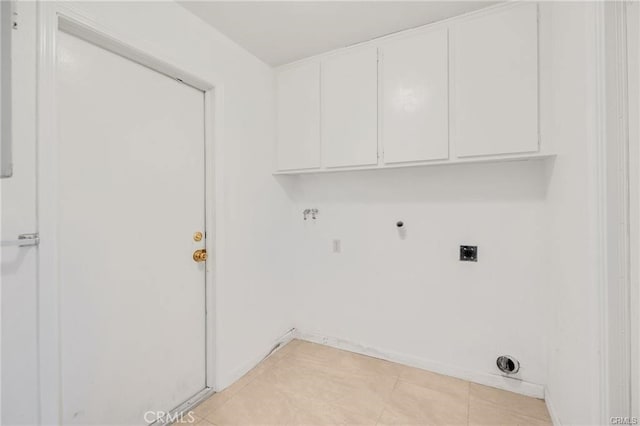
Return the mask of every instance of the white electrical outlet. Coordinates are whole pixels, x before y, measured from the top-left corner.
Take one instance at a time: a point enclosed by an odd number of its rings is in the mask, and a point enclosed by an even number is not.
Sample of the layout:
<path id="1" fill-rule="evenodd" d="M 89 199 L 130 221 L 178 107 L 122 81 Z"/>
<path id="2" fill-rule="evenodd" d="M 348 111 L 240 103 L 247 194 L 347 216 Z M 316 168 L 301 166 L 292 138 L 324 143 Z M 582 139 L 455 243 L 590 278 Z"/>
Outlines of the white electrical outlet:
<path id="1" fill-rule="evenodd" d="M 333 239 L 335 240 L 332 240 L 332 249 L 333 253 L 340 253 L 341 251 L 341 240 L 337 239 Z"/>

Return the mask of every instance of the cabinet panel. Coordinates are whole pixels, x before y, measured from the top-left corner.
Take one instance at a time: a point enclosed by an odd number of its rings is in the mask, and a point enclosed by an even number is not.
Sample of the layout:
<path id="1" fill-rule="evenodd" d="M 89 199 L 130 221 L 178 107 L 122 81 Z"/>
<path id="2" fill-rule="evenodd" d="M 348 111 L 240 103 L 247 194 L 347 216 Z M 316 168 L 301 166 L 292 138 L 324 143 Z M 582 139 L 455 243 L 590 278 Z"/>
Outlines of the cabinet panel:
<path id="1" fill-rule="evenodd" d="M 277 78 L 277 170 L 288 170 L 318 168 L 320 164 L 320 68 L 319 63 L 313 62 L 280 71 Z"/>
<path id="2" fill-rule="evenodd" d="M 322 126 L 323 166 L 330 167 L 370 165 L 377 164 L 377 47 L 369 47 L 362 49 L 354 50 L 328 58 L 322 63 Z"/>
<path id="3" fill-rule="evenodd" d="M 538 75 L 537 4 L 528 3 L 457 22 L 451 31 L 453 54 L 453 92 L 452 139 L 457 157 L 533 152 L 538 150 Z"/>
<path id="4" fill-rule="evenodd" d="M 448 50 L 447 29 L 443 28 L 438 30 L 397 40 L 386 44 L 381 49 L 381 54 L 382 134 L 382 143 L 385 163 L 446 159 L 448 155 Z"/>

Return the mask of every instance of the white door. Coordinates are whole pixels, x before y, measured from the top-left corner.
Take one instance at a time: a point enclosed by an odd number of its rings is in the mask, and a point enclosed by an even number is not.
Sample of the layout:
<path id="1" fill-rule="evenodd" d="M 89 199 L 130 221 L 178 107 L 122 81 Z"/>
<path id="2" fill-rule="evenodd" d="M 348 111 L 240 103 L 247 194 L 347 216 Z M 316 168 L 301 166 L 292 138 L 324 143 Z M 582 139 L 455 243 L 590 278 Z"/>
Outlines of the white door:
<path id="1" fill-rule="evenodd" d="M 144 413 L 171 410 L 205 387 L 205 265 L 192 259 L 193 251 L 204 247 L 204 239 L 195 243 L 193 233 L 205 231 L 204 172 L 204 93 L 143 66 L 73 36 L 60 32 L 57 56 L 59 149 L 59 235 L 61 310 L 61 366 L 63 424 L 144 424 L 153 417 Z"/>

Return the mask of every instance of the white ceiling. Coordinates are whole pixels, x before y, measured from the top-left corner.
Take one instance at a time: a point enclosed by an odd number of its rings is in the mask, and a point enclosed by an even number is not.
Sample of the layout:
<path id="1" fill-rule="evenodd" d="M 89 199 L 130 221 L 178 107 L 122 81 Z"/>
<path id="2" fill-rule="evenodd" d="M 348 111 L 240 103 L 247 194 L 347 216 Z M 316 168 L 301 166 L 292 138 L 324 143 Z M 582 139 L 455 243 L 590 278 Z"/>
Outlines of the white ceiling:
<path id="1" fill-rule="evenodd" d="M 182 5 L 256 56 L 272 66 L 276 66 L 321 53 L 395 32 L 437 21 L 491 5 L 497 2 L 479 1 L 179 1 Z"/>

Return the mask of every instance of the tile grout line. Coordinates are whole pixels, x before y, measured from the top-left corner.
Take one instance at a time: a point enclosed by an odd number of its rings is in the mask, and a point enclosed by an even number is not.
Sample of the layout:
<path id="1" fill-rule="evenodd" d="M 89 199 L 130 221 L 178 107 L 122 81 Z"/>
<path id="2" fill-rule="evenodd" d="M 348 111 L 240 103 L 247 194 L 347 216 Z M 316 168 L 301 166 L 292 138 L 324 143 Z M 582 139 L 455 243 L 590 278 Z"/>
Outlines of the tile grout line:
<path id="1" fill-rule="evenodd" d="M 282 354 L 278 357 L 275 357 L 273 365 L 267 367 L 259 368 L 263 363 L 277 352 L 277 351 L 271 355 L 264 359 L 251 370 L 244 375 L 239 380 L 249 375 L 254 370 L 258 369 L 259 372 L 255 372 L 252 376 L 254 377 L 249 378 L 245 384 L 236 391 L 225 401 L 208 414 L 202 419 L 216 426 L 213 422 L 209 417 L 221 409 L 225 406 L 232 400 L 243 390 L 257 379 L 264 374 L 264 372 L 271 369 L 280 364 L 284 360 L 294 355 L 292 353 L 288 353 Z M 229 386 L 230 388 L 233 384 Z M 238 382 L 236 381 L 234 384 Z"/>
<path id="2" fill-rule="evenodd" d="M 247 381 L 247 382 L 236 391 L 226 400 L 213 410 L 204 417 L 202 418 L 211 424 L 215 424 L 208 418 L 229 403 L 233 399 L 243 390 L 252 383 L 265 372 L 262 370 L 266 370 L 271 368 L 278 364 L 290 354 L 285 354 L 278 359 L 274 362 L 273 366 L 265 367 L 260 371 L 253 374 Z M 267 359 L 263 360 L 257 365 L 238 380 L 241 380 L 248 375 L 255 369 L 259 367 L 266 360 Z M 237 381 L 235 383 L 229 386 L 230 387 L 234 385 Z"/>
<path id="3" fill-rule="evenodd" d="M 519 408 L 514 408 L 509 404 L 505 402 L 501 403 L 490 398 L 480 395 L 476 395 L 475 397 L 479 403 L 493 407 L 498 410 L 502 410 L 512 414 L 529 418 L 535 420 L 540 421 L 544 421 L 548 422 L 550 418 L 536 414 L 527 414 L 523 413 Z M 534 399 L 538 400 L 538 398 L 529 397 L 517 394 L 515 394 L 527 400 Z M 498 389 L 497 392 L 504 392 L 511 393 L 511 392 Z M 470 382 L 469 395 L 469 401 L 470 399 L 471 384 Z M 548 417 L 548 411 L 545 406 L 544 409 Z M 486 387 L 488 386 L 475 384 L 473 385 Z"/>
<path id="4" fill-rule="evenodd" d="M 398 375 L 395 382 L 393 387 L 387 398 L 388 399 L 390 399 L 393 393 L 396 389 L 398 382 L 399 384 L 400 379 L 400 375 Z M 376 426 L 379 425 L 380 420 L 385 412 L 388 401 L 385 401 L 385 405 L 381 411 L 376 421 Z"/>
<path id="5" fill-rule="evenodd" d="M 467 383 L 467 426 L 469 426 L 470 416 L 470 397 L 471 387 L 470 383 Z"/>
<path id="6" fill-rule="evenodd" d="M 396 414 L 393 408 L 397 397 L 404 395 L 398 395 L 399 389 L 404 389 L 402 384 L 406 383 L 419 388 L 424 388 L 434 391 L 439 391 L 438 387 L 430 386 L 431 382 L 422 385 L 423 378 L 415 377 L 416 383 L 411 380 L 405 382 L 404 370 L 397 368 L 393 368 L 390 370 L 383 365 L 369 362 L 368 359 L 377 360 L 377 358 L 365 356 L 364 364 L 360 362 L 360 357 L 348 351 L 341 350 L 340 348 L 329 348 L 337 352 L 347 352 L 351 357 L 345 358 L 345 362 L 336 362 L 341 357 L 335 358 L 328 352 L 324 350 L 318 351 L 296 345 L 287 350 L 285 346 L 268 357 L 256 366 L 253 371 L 243 384 L 234 391 L 226 400 L 202 419 L 213 424 L 213 419 L 210 420 L 211 416 L 228 406 L 228 402 L 232 400 L 236 401 L 248 392 L 246 388 L 257 381 L 268 382 L 277 379 L 268 373 L 280 369 L 284 369 L 288 370 L 289 365 L 295 369 L 290 371 L 286 374 L 302 374 L 297 370 L 302 369 L 310 369 L 322 375 L 336 372 L 340 378 L 344 373 L 353 380 L 361 385 L 365 385 L 373 377 L 379 376 L 381 377 L 386 376 L 385 385 L 379 390 L 386 389 L 386 398 L 378 389 L 376 399 L 378 404 L 382 405 L 375 420 L 372 415 L 376 412 L 371 412 L 371 408 L 378 408 L 373 400 L 369 402 L 367 406 L 362 406 L 360 412 L 356 409 L 352 410 L 336 402 L 331 399 L 324 402 L 338 411 L 354 414 L 368 412 L 368 420 L 364 423 L 381 426 L 382 418 L 393 421 Z M 506 414 L 518 415 L 519 421 L 527 422 L 528 418 L 533 423 L 536 421 L 549 421 L 542 418 L 544 415 L 535 411 L 536 405 L 525 401 L 527 404 L 515 404 L 518 405 L 523 405 L 524 410 L 520 411 L 517 407 L 510 407 L 506 410 L 497 402 L 503 399 L 510 401 L 511 398 L 502 398 L 502 392 L 493 396 L 485 392 L 480 393 L 479 399 L 475 399 L 475 389 L 473 384 L 466 381 L 466 385 L 467 411 L 466 422 L 467 426 L 470 425 L 471 390 L 474 390 L 474 401 L 480 402 L 484 405 L 498 409 Z M 313 408 L 314 407 L 303 408 L 296 406 L 291 408 L 296 412 L 300 414 L 312 414 L 311 419 L 314 418 L 313 413 L 322 414 L 322 410 L 320 406 Z M 485 413 L 481 410 L 476 412 L 474 419 L 478 420 L 479 415 L 481 419 Z M 315 396 L 305 394 L 304 398 L 313 403 Z M 456 394 L 461 396 L 463 393 L 456 391 L 452 393 L 453 398 Z M 481 391 L 487 386 L 478 385 Z M 440 384 L 439 379 L 433 384 Z M 410 374 L 407 378 L 415 378 Z M 390 413 L 386 416 L 383 416 L 387 411 Z M 352 363 L 351 356 L 356 363 Z M 461 424 L 465 424 L 460 417 Z M 400 364 L 389 362 L 391 364 L 401 365 Z M 438 376 L 449 377 L 447 376 L 438 374 Z M 389 361 L 382 360 L 385 364 Z M 515 401 L 520 402 L 518 397 Z M 391 385 L 391 380 L 395 381 Z M 302 404 L 306 407 L 307 403 Z M 374 406 L 370 405 L 373 401 Z M 326 371 L 325 367 L 330 369 Z M 526 400 L 532 399 L 527 397 Z"/>

